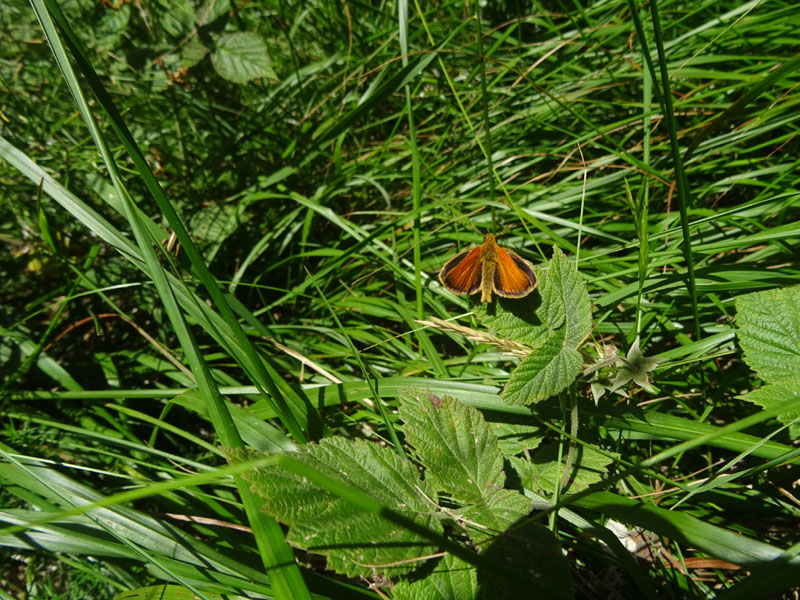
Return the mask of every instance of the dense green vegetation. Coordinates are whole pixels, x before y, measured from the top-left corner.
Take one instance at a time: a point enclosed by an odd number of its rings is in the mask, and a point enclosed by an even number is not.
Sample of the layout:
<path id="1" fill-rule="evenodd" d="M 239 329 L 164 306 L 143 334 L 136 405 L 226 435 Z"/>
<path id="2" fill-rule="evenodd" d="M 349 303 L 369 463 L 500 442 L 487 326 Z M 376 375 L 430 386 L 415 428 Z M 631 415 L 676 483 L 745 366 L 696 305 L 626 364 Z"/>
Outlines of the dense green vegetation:
<path id="1" fill-rule="evenodd" d="M 0 87 L 0 274 L 4 280 L 0 313 L 0 599 L 13 598 L 457 598 L 789 598 L 799 584 L 795 444 L 800 432 L 800 268 L 799 12 L 792 2 L 519 2 L 356 3 L 344 1 L 121 0 L 105 2 L 0 0 Z M 534 265 L 540 284 L 521 300 L 454 296 L 435 277 L 443 263 L 490 233 Z"/>

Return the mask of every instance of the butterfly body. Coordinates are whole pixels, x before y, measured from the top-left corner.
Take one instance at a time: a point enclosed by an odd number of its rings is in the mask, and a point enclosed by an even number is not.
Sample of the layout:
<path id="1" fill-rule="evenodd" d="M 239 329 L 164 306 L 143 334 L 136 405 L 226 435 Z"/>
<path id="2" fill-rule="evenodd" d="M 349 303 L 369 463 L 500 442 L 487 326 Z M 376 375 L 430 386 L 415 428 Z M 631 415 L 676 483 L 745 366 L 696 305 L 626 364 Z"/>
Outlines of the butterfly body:
<path id="1" fill-rule="evenodd" d="M 454 293 L 471 295 L 481 291 L 481 302 L 491 302 L 493 292 L 500 296 L 510 298 L 520 298 L 526 296 L 536 287 L 537 279 L 532 266 L 524 259 L 515 253 L 498 246 L 495 234 L 486 234 L 483 244 L 463 251 L 444 265 L 439 274 L 439 279 L 443 286 Z"/>

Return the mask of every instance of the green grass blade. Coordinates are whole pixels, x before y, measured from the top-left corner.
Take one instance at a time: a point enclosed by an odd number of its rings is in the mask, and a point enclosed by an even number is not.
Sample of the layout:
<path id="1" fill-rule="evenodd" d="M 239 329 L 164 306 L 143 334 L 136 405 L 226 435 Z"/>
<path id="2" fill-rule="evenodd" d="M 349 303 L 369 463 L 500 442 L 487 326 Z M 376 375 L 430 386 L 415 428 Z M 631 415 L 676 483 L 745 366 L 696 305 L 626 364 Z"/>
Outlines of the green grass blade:
<path id="1" fill-rule="evenodd" d="M 654 36 L 658 55 L 661 78 L 661 95 L 664 107 L 664 114 L 668 127 L 673 164 L 680 208 L 681 226 L 683 233 L 683 249 L 686 268 L 686 280 L 692 304 L 695 335 L 697 340 L 701 338 L 700 319 L 694 270 L 695 267 L 690 234 L 688 212 L 690 204 L 690 193 L 678 141 L 678 129 L 672 102 L 672 92 L 670 88 L 670 79 L 664 47 L 657 1 L 653 0 L 650 5 Z M 647 52 L 645 40 L 641 39 L 641 43 L 645 53 Z"/>

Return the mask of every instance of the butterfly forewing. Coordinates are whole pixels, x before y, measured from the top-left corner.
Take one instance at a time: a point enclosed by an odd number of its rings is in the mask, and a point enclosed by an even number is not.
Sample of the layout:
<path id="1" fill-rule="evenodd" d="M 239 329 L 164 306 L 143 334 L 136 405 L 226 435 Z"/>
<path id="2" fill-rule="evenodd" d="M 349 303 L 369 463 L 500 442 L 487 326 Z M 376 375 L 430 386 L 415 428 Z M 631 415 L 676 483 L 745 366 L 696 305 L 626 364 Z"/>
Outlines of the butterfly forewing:
<path id="1" fill-rule="evenodd" d="M 530 293 L 536 286 L 537 278 L 530 264 L 515 253 L 497 246 L 497 267 L 495 271 L 494 282 L 495 293 L 501 296 L 513 298 L 523 297 Z"/>
<path id="2" fill-rule="evenodd" d="M 439 274 L 439 278 L 444 287 L 457 294 L 472 294 L 480 291 L 482 278 L 481 267 L 481 247 L 476 247 L 462 252 L 445 264 Z"/>

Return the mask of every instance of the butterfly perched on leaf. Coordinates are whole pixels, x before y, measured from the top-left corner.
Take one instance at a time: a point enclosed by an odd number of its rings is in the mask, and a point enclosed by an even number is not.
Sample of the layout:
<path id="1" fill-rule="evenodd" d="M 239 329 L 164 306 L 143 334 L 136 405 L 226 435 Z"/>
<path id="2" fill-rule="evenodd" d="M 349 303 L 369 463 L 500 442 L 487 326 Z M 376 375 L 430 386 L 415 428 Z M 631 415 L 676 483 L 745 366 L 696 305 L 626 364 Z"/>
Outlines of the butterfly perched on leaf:
<path id="1" fill-rule="evenodd" d="M 521 298 L 527 296 L 537 286 L 537 277 L 530 263 L 512 251 L 503 248 L 498 245 L 494 234 L 486 234 L 483 243 L 479 246 L 464 250 L 446 263 L 439 273 L 439 279 L 444 287 L 455 294 L 470 295 L 481 292 L 481 302 L 492 302 L 492 292 L 502 297 L 511 298 Z"/>

